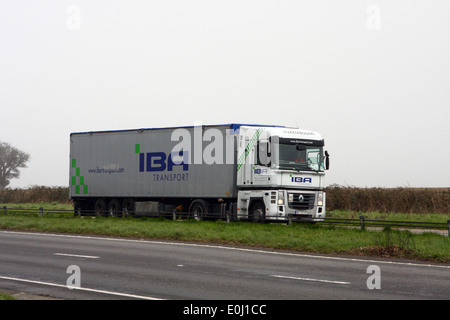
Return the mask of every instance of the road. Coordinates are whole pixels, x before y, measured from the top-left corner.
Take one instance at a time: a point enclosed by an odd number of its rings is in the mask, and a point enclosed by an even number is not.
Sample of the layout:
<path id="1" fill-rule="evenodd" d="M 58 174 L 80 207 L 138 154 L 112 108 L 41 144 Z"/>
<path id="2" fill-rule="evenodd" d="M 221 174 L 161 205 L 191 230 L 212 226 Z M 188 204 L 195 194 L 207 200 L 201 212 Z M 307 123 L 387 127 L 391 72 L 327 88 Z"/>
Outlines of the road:
<path id="1" fill-rule="evenodd" d="M 0 231 L 0 289 L 18 291 L 64 299 L 190 299 L 263 300 L 344 299 L 450 299 L 450 265 L 432 264 L 408 261 L 373 259 L 293 253 L 237 247 L 157 241 L 148 241 L 65 235 Z M 68 284 L 76 288 L 69 289 Z"/>

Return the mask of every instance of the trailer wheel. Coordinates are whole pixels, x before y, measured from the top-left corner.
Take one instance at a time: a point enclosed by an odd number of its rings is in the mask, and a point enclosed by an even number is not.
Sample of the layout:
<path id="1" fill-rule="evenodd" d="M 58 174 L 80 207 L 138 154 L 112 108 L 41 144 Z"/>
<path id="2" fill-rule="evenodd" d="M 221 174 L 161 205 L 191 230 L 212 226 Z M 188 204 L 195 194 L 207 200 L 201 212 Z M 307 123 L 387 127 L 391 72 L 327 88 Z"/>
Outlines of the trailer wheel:
<path id="1" fill-rule="evenodd" d="M 81 216 L 82 214 L 82 207 L 80 203 L 76 200 L 75 199 L 73 203 L 74 211 L 74 216 Z"/>
<path id="2" fill-rule="evenodd" d="M 263 202 L 259 201 L 258 201 L 253 204 L 250 212 L 251 216 L 249 217 L 251 221 L 260 222 L 265 220 L 265 206 Z"/>
<path id="3" fill-rule="evenodd" d="M 108 212 L 110 216 L 115 217 L 120 217 L 122 214 L 121 210 L 122 210 L 120 202 L 116 199 L 112 199 L 109 201 L 108 208 Z"/>
<path id="4" fill-rule="evenodd" d="M 129 198 L 123 200 L 122 205 L 123 215 L 129 216 L 129 215 L 133 216 L 135 211 L 135 202 L 133 199 Z"/>
<path id="5" fill-rule="evenodd" d="M 203 200 L 195 200 L 192 204 L 191 202 L 190 210 L 189 210 L 191 218 L 192 217 L 198 221 L 202 221 L 208 212 L 209 207 L 207 203 Z"/>
<path id="6" fill-rule="evenodd" d="M 95 215 L 97 216 L 101 216 L 105 214 L 107 211 L 107 207 L 106 202 L 102 199 L 97 199 L 94 206 Z"/>

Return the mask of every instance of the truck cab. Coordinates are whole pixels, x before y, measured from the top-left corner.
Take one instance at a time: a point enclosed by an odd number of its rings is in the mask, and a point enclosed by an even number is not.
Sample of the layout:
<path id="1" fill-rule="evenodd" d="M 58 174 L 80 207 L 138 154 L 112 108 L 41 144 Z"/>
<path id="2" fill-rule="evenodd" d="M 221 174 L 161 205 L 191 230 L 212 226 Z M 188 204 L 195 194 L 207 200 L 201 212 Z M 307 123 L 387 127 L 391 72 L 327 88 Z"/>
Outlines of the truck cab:
<path id="1" fill-rule="evenodd" d="M 239 133 L 237 159 L 237 187 L 238 191 L 237 208 L 237 219 L 284 221 L 295 220 L 314 222 L 323 220 L 325 216 L 325 209 L 326 195 L 323 191 L 325 170 L 329 167 L 328 153 L 324 149 L 324 140 L 320 134 L 316 132 L 294 128 L 275 127 L 240 126 Z"/>

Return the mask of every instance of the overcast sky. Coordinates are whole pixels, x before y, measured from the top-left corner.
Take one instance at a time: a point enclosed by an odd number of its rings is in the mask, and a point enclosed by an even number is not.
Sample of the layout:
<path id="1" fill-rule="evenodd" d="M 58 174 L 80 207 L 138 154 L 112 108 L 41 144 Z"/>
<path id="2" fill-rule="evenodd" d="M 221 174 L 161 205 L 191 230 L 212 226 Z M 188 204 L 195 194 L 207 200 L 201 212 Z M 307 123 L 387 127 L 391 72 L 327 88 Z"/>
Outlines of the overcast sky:
<path id="1" fill-rule="evenodd" d="M 247 123 L 286 125 L 320 132 L 331 155 L 331 167 L 325 183 L 366 187 L 448 187 L 450 183 L 450 1 L 446 0 L 106 0 L 39 0 L 0 0 L 0 141 L 7 142 L 32 155 L 28 168 L 22 170 L 20 179 L 12 180 L 10 187 L 27 187 L 32 185 L 69 186 L 69 136 L 71 132 L 160 127 L 196 124 Z"/>

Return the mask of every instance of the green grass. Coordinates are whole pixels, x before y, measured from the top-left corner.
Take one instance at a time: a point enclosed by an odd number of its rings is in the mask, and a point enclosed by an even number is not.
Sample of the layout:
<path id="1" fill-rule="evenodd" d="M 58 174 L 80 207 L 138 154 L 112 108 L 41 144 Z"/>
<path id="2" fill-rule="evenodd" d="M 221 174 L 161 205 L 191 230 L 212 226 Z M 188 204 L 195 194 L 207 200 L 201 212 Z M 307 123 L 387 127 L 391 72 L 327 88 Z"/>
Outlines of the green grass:
<path id="1" fill-rule="evenodd" d="M 6 294 L 0 293 L 0 301 L 7 300 L 18 300 L 12 296 Z"/>
<path id="2" fill-rule="evenodd" d="M 62 203 L 58 202 L 54 201 L 56 202 L 44 202 L 22 203 L 0 203 L 0 213 L 4 212 L 3 211 L 3 207 L 7 206 L 7 209 L 34 209 L 39 210 L 40 206 L 41 207 L 47 210 L 73 210 L 73 205 L 71 204 Z"/>
<path id="3" fill-rule="evenodd" d="M 321 225 L 317 225 L 295 223 L 290 225 L 271 223 L 265 224 L 242 222 L 227 223 L 223 221 L 208 221 L 182 220 L 174 221 L 162 218 L 119 218 L 97 217 L 75 217 L 70 214 L 52 214 L 44 212 L 44 217 L 39 217 L 38 213 L 6 214 L 0 213 L 0 229 L 7 230 L 22 230 L 42 232 L 89 234 L 140 239 L 154 239 L 240 245 L 315 253 L 365 255 L 394 257 L 450 263 L 450 238 L 430 233 L 420 234 L 412 234 L 408 231 L 396 231 L 388 229 L 384 231 L 372 231 Z M 44 205 L 38 203 L 37 208 Z"/>

